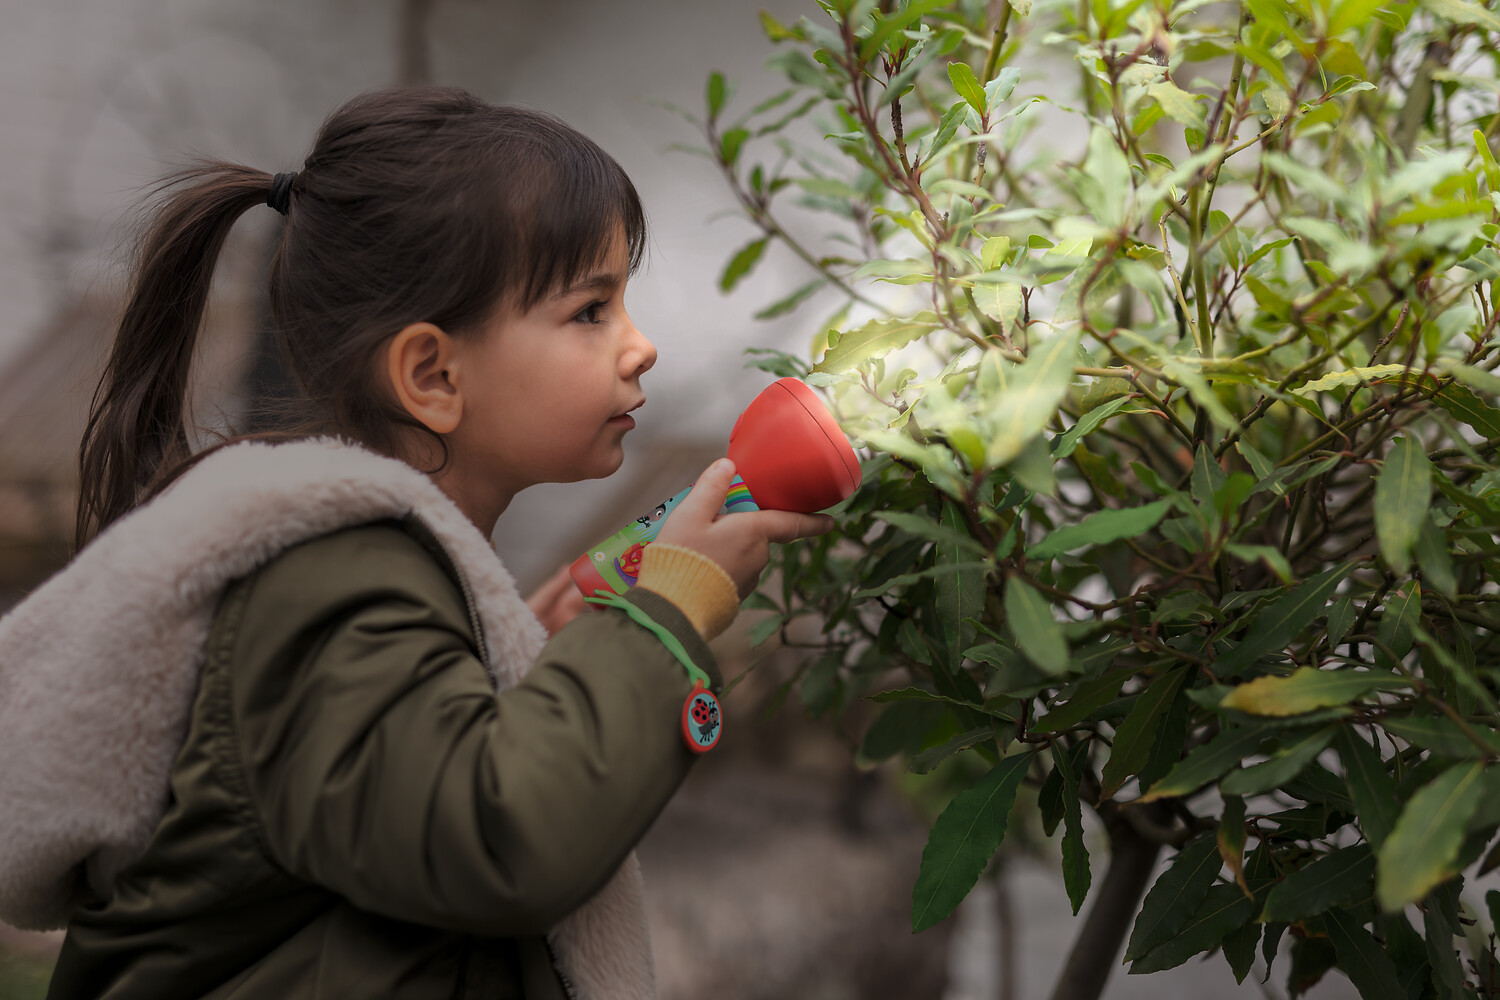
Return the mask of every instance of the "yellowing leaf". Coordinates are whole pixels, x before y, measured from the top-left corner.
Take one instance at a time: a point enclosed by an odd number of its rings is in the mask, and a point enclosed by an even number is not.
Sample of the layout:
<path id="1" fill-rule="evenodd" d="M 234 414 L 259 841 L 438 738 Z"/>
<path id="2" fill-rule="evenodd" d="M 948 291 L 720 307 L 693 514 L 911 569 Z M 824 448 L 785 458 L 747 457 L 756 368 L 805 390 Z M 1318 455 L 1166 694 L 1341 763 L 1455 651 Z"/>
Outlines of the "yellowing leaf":
<path id="1" fill-rule="evenodd" d="M 1410 686 L 1412 682 L 1395 674 L 1347 670 L 1321 670 L 1303 667 L 1288 676 L 1264 676 L 1234 688 L 1220 701 L 1220 707 L 1261 716 L 1281 717 L 1297 715 L 1322 708 L 1346 704 L 1377 690 L 1388 690 Z"/>
<path id="2" fill-rule="evenodd" d="M 1357 385 L 1405 374 L 1410 371 L 1406 366 L 1397 364 L 1387 364 L 1365 367 L 1357 367 L 1348 370 L 1330 374 L 1292 390 L 1294 394 L 1309 398 L 1314 392 L 1328 391 L 1342 386 Z"/>

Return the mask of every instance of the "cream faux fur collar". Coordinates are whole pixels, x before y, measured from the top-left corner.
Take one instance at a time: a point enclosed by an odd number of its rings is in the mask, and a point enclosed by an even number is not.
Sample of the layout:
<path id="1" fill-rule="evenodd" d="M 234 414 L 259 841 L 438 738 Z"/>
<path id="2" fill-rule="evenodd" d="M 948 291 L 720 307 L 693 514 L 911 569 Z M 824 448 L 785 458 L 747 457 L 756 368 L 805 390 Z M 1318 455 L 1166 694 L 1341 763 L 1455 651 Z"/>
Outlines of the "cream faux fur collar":
<path id="1" fill-rule="evenodd" d="M 547 637 L 488 540 L 429 478 L 405 464 L 329 437 L 286 444 L 238 443 L 207 457 L 153 501 L 116 522 L 0 621 L 0 919 L 22 928 L 60 927 L 84 892 L 79 873 L 106 895 L 113 876 L 141 851 L 164 814 L 170 769 L 185 734 L 212 615 L 224 587 L 292 545 L 346 526 L 413 514 L 431 530 L 469 586 L 482 628 L 490 677 L 499 691 L 513 685 L 530 669 Z M 633 854 L 601 892 L 562 923 L 551 935 L 560 968 L 586 1000 L 656 997 L 639 868 Z"/>

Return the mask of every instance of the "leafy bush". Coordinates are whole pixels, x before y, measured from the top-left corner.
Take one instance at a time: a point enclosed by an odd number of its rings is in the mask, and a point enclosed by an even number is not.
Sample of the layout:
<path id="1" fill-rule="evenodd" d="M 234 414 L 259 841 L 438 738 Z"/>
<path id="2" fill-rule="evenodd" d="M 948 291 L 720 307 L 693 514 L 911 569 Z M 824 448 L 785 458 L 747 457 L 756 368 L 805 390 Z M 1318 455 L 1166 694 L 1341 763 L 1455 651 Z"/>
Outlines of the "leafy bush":
<path id="1" fill-rule="evenodd" d="M 866 696 L 883 706 L 860 746 L 867 762 L 898 756 L 919 772 L 955 756 L 979 776 L 935 820 L 914 890 L 913 930 L 932 926 L 968 893 L 1000 844 L 1019 785 L 1032 783 L 1047 834 L 1060 828 L 1065 887 L 1076 914 L 1094 886 L 1080 805 L 1098 810 L 1112 856 L 1055 997 L 1097 997 L 1125 934 L 1131 973 L 1159 971 L 1220 948 L 1237 978 L 1289 948 L 1293 996 L 1336 966 L 1369 998 L 1500 996 L 1493 937 L 1476 932 L 1460 955 L 1466 926 L 1500 923 L 1500 893 L 1465 898 L 1464 881 L 1500 864 L 1500 709 L 1500 546 L 1496 326 L 1500 311 L 1500 170 L 1496 164 L 1499 15 L 1469 0 L 1076 1 L 834 0 L 793 26 L 761 15 L 789 88 L 731 121 L 727 82 L 713 74 L 699 128 L 759 236 L 732 256 L 720 284 L 729 290 L 774 246 L 803 259 L 811 281 L 760 315 L 783 317 L 830 289 L 845 302 L 802 357 L 763 349 L 754 364 L 826 387 L 846 428 L 869 452 L 860 489 L 839 511 L 839 532 L 785 548 L 763 637 L 804 615 L 823 623 L 822 639 L 799 673 L 801 700 L 814 715 L 839 716 Z M 1149 871 L 1163 844 L 1179 851 L 1148 893 Z M 836 229 L 809 241 L 806 209 Z"/>

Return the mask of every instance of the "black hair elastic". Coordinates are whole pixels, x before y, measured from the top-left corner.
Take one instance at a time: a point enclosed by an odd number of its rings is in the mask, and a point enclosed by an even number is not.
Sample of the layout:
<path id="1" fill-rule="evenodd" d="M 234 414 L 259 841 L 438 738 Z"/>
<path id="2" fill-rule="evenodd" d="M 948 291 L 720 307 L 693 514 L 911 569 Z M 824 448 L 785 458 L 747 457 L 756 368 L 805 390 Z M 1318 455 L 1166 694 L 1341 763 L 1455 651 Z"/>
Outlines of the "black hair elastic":
<path id="1" fill-rule="evenodd" d="M 265 203 L 284 216 L 288 213 L 290 203 L 291 187 L 297 175 L 296 171 L 275 174 Z"/>

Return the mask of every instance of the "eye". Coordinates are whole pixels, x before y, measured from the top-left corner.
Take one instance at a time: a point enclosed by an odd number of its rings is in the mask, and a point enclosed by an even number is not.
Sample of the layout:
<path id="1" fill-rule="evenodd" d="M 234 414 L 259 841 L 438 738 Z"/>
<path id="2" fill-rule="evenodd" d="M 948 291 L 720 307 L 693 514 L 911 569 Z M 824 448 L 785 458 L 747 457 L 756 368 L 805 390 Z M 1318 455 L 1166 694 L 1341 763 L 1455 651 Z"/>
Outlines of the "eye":
<path id="1" fill-rule="evenodd" d="M 586 305 L 573 317 L 574 321 L 590 325 L 596 325 L 604 322 L 601 312 L 608 303 L 601 300 L 597 300 Z"/>

